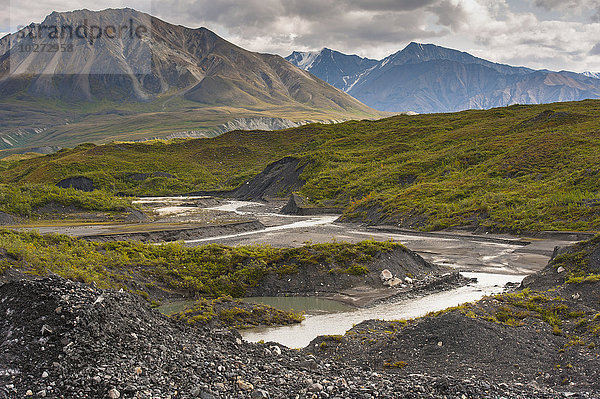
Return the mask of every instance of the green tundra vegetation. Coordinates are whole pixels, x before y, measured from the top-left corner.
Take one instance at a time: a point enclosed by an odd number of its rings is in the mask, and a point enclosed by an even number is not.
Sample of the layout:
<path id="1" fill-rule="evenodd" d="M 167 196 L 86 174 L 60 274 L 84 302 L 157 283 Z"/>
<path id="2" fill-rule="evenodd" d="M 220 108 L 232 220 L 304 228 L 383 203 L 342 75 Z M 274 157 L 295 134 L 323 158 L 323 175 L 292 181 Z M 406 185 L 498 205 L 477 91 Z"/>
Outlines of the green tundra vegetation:
<path id="1" fill-rule="evenodd" d="M 303 314 L 295 312 L 279 310 L 267 305 L 245 303 L 228 296 L 212 299 L 203 299 L 199 300 L 190 308 L 178 313 L 172 315 L 173 319 L 184 321 L 191 325 L 196 325 L 216 327 L 220 327 L 225 326 L 239 328 L 247 328 L 260 325 L 284 325 L 298 323 L 305 319 Z"/>
<path id="2" fill-rule="evenodd" d="M 574 244 L 563 253 L 552 259 L 547 267 L 538 276 L 534 275 L 534 279 L 541 280 L 538 284 L 538 290 L 527 288 L 510 293 L 498 294 L 475 303 L 466 304 L 429 315 L 434 316 L 451 311 L 459 311 L 468 317 L 484 319 L 488 321 L 515 327 L 524 325 L 536 319 L 543 321 L 551 328 L 553 334 L 570 338 L 567 346 L 576 345 L 589 345 L 590 350 L 595 348 L 600 332 L 600 313 L 598 313 L 598 293 L 600 289 L 600 266 L 597 256 L 600 250 L 600 235 L 596 235 L 594 238 Z M 580 300 L 574 300 L 573 295 L 579 292 Z M 559 272 L 559 268 L 565 269 Z"/>
<path id="3" fill-rule="evenodd" d="M 34 216 L 34 213 L 45 205 L 52 204 L 67 206 L 72 206 L 81 209 L 103 211 L 113 211 L 117 212 L 125 210 L 131 206 L 131 198 L 122 198 L 114 196 L 112 193 L 102 190 L 96 190 L 92 192 L 84 192 L 71 188 L 65 189 L 54 186 L 39 184 L 30 184 L 14 185 L 0 184 L 0 211 L 14 215 L 24 217 L 29 217 Z"/>
<path id="4" fill-rule="evenodd" d="M 402 246 L 398 243 L 367 241 L 355 244 L 339 243 L 307 245 L 299 248 L 275 248 L 268 246 L 250 246 L 232 247 L 214 244 L 196 247 L 186 247 L 177 242 L 157 245 L 134 242 L 119 242 L 97 243 L 62 235 L 42 235 L 35 232 L 18 232 L 0 229 L 0 277 L 7 269 L 16 269 L 27 274 L 44 275 L 50 273 L 103 288 L 125 289 L 140 294 L 148 299 L 158 298 L 166 292 L 176 292 L 192 297 L 218 298 L 222 296 L 243 297 L 249 287 L 255 286 L 269 273 L 294 274 L 304 267 L 316 266 L 320 273 L 338 272 L 345 269 L 355 273 L 357 269 L 369 272 L 366 267 L 376 254 L 391 251 Z"/>
<path id="5" fill-rule="evenodd" d="M 595 282 L 600 281 L 600 269 L 592 267 L 590 263 L 590 257 L 593 255 L 597 245 L 600 244 L 600 235 L 596 235 L 593 239 L 579 242 L 573 245 L 570 251 L 560 254 L 551 261 L 555 271 L 562 267 L 566 272 L 566 284 L 577 284 Z"/>
<path id="6" fill-rule="evenodd" d="M 596 359 L 600 342 L 600 308 L 598 300 L 600 292 L 600 278 L 589 278 L 600 275 L 600 235 L 596 235 L 593 239 L 577 243 L 569 247 L 561 254 L 552 259 L 546 268 L 533 275 L 529 284 L 534 284 L 535 288 L 519 288 L 514 291 L 488 296 L 476 302 L 468 303 L 429 313 L 423 317 L 407 320 L 385 321 L 368 321 L 360 324 L 340 337 L 324 336 L 318 348 L 335 354 L 340 344 L 346 348 L 381 348 L 382 344 L 393 347 L 398 336 L 405 336 L 407 327 L 413 334 L 419 323 L 452 314 L 476 320 L 484 324 L 491 323 L 502 326 L 503 331 L 515 331 L 521 328 L 535 330 L 542 338 L 544 334 L 559 336 L 558 345 L 553 347 L 558 353 L 575 354 L 575 360 L 582 353 L 592 354 Z M 394 360 L 383 361 L 384 368 L 403 367 L 401 362 Z M 559 272 L 559 268 L 565 269 Z"/>
<path id="7" fill-rule="evenodd" d="M 434 230 L 459 226 L 480 226 L 485 229 L 516 232 L 530 230 L 598 230 L 600 226 L 600 100 L 578 102 L 527 106 L 519 105 L 488 110 L 473 110 L 450 114 L 400 115 L 375 121 L 354 121 L 332 125 L 315 124 L 274 132 L 231 132 L 215 138 L 142 143 L 114 143 L 101 146 L 83 145 L 47 156 L 8 162 L 0 165 L 0 181 L 7 183 L 39 183 L 54 184 L 65 177 L 82 175 L 92 178 L 96 186 L 108 191 L 135 194 L 168 194 L 210 189 L 232 189 L 264 169 L 266 165 L 285 156 L 295 156 L 307 165 L 301 176 L 306 182 L 299 192 L 315 205 L 344 207 L 347 220 L 392 224 L 426 230 Z M 176 178 L 152 177 L 140 182 L 129 177 L 138 172 L 169 172 Z"/>

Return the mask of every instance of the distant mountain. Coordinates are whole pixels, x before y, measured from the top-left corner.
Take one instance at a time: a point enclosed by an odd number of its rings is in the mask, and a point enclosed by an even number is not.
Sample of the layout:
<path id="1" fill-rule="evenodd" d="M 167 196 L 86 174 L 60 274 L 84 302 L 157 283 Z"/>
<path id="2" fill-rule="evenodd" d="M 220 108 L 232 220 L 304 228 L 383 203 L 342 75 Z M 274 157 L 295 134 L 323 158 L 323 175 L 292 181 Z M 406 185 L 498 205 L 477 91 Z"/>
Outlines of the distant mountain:
<path id="1" fill-rule="evenodd" d="M 594 72 L 586 71 L 582 73 L 585 76 L 593 78 L 600 79 L 600 73 L 598 72 Z"/>
<path id="2" fill-rule="evenodd" d="M 338 72 L 338 64 L 333 64 L 323 52 L 337 53 L 336 58 L 352 57 L 326 49 L 318 53 L 311 53 L 311 63 L 304 65 L 298 62 L 300 53 L 292 53 L 287 60 L 304 68 L 318 77 L 345 91 L 362 102 L 380 111 L 403 112 L 412 111 L 420 113 L 450 112 L 468 109 L 482 109 L 504 106 L 517 103 L 532 104 L 581 100 L 591 98 L 600 98 L 600 80 L 588 75 L 563 71 L 556 72 L 518 67 L 495 63 L 458 51 L 430 44 L 413 43 L 400 51 L 374 63 L 372 59 L 361 69 L 353 68 Z M 356 77 L 349 86 L 338 79 L 328 80 L 332 76 L 340 75 Z"/>
<path id="3" fill-rule="evenodd" d="M 324 47 L 321 51 L 313 52 L 294 52 L 285 59 L 291 62 L 291 63 L 309 72 L 332 85 L 346 92 L 348 92 L 353 86 L 365 73 L 378 64 L 377 60 L 366 58 L 362 58 L 355 55 L 347 55 Z"/>
<path id="4" fill-rule="evenodd" d="M 353 98 L 275 55 L 250 52 L 227 41 L 205 28 L 192 29 L 174 25 L 132 9 L 109 9 L 97 12 L 86 10 L 49 14 L 40 25 L 31 25 L 14 34 L 0 39 L 0 101 L 10 105 L 0 106 L 0 143 L 32 144 L 47 139 L 54 145 L 62 145 L 57 129 L 69 136 L 69 144 L 87 141 L 107 141 L 102 135 L 74 138 L 71 129 L 57 126 L 93 120 L 95 131 L 120 131 L 119 139 L 125 139 L 133 133 L 134 138 L 207 128 L 214 127 L 238 118 L 259 117 L 278 117 L 307 120 L 337 120 L 359 116 L 370 117 L 380 115 Z M 36 119 L 36 124 L 14 118 L 25 110 L 35 113 L 41 103 L 50 116 Z M 50 27 L 59 27 L 61 34 L 69 35 L 64 48 L 51 48 Z M 186 115 L 158 117 L 146 114 L 169 111 L 186 112 Z M 107 127 L 105 122 L 124 119 L 129 126 Z M 211 119 L 210 126 L 201 124 Z M 43 51 L 40 44 L 48 44 Z M 79 39 L 75 33 L 84 35 Z"/>

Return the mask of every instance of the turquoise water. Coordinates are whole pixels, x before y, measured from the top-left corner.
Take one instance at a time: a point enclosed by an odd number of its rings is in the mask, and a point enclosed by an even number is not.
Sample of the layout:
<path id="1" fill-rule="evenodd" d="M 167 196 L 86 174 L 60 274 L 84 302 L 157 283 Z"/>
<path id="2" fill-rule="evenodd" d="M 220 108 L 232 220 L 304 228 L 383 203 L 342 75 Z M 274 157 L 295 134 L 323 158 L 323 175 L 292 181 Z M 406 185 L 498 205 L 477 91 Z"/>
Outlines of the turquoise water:
<path id="1" fill-rule="evenodd" d="M 486 295 L 496 294 L 504 291 L 503 287 L 507 282 L 518 283 L 523 279 L 525 275 L 507 275 L 484 273 L 461 273 L 470 278 L 477 278 L 477 282 L 455 289 L 436 293 L 417 298 L 409 298 L 360 309 L 351 308 L 346 311 L 316 314 L 307 314 L 304 321 L 298 324 L 274 327 L 259 327 L 240 331 L 244 339 L 250 342 L 256 342 L 261 340 L 267 342 L 273 341 L 292 348 L 303 348 L 319 335 L 336 334 L 343 334 L 357 324 L 365 320 L 372 319 L 395 320 L 419 317 L 433 311 L 437 311 L 467 302 L 475 301 Z M 284 299 L 300 299 L 298 298 L 280 298 Z"/>
<path id="2" fill-rule="evenodd" d="M 312 297 L 307 297 L 292 296 L 288 297 L 251 297 L 242 299 L 246 302 L 262 304 L 268 305 L 278 309 L 288 311 L 303 312 L 307 314 L 320 314 L 327 313 L 346 312 L 352 310 L 352 307 L 336 301 Z"/>
<path id="3" fill-rule="evenodd" d="M 164 303 L 157 307 L 158 311 L 164 314 L 169 315 L 183 311 L 191 307 L 195 304 L 196 300 L 182 300 L 180 301 L 173 301 Z"/>

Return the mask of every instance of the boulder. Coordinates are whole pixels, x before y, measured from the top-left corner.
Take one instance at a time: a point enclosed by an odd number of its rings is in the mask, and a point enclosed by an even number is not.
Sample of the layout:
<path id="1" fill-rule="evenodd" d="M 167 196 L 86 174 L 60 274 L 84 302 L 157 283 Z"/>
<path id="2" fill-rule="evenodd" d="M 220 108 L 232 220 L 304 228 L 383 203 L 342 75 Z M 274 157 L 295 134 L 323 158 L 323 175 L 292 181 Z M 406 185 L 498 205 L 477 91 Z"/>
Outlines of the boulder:
<path id="1" fill-rule="evenodd" d="M 298 194 L 292 193 L 286 205 L 279 211 L 283 214 L 295 215 L 299 215 L 303 214 L 303 208 L 305 207 L 304 200 Z"/>
<path id="2" fill-rule="evenodd" d="M 296 215 L 309 215 L 332 214 L 339 214 L 343 212 L 342 208 L 328 206 L 326 207 L 321 207 L 309 206 L 304 198 L 294 192 L 290 197 L 287 203 L 279 212 L 283 214 Z"/>
<path id="3" fill-rule="evenodd" d="M 401 283 L 404 282 L 400 279 L 395 277 L 393 278 L 385 281 L 384 284 L 385 285 L 391 287 L 396 287 L 403 284 Z"/>
<path id="4" fill-rule="evenodd" d="M 82 176 L 78 176 L 76 177 L 72 177 L 66 178 L 58 182 L 55 186 L 62 188 L 73 188 L 81 191 L 90 192 L 94 190 L 95 188 L 93 181 L 89 178 Z"/>
<path id="5" fill-rule="evenodd" d="M 130 213 L 126 216 L 124 220 L 127 222 L 141 222 L 146 221 L 149 219 L 147 215 L 140 211 L 132 208 L 127 208 L 126 211 Z"/>
<path id="6" fill-rule="evenodd" d="M 0 225 L 11 225 L 17 223 L 17 218 L 9 214 L 0 211 Z"/>
<path id="7" fill-rule="evenodd" d="M 393 274 L 391 273 L 389 269 L 385 269 L 381 271 L 380 276 L 381 280 L 385 282 L 386 281 L 390 280 L 393 278 Z"/>

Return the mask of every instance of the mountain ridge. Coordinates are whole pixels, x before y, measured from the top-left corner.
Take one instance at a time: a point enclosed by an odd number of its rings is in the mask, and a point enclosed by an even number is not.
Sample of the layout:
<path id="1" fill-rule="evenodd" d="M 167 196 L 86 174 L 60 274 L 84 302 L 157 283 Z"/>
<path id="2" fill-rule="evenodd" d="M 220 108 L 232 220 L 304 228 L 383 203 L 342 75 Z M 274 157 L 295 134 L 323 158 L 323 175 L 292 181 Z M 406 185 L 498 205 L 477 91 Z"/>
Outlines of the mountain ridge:
<path id="1" fill-rule="evenodd" d="M 381 114 L 303 70 L 295 67 L 279 56 L 248 51 L 224 39 L 204 27 L 194 29 L 168 23 L 150 15 L 130 9 L 108 9 L 101 11 L 78 10 L 65 13 L 54 12 L 46 17 L 42 23 L 3 38 L 0 42 L 0 102 L 11 106 L 38 110 L 34 118 L 14 118 L 22 111 L 11 113 L 0 111 L 0 147 L 38 146 L 42 143 L 63 146 L 89 141 L 100 143 L 116 139 L 121 140 L 166 136 L 175 132 L 192 130 L 207 131 L 238 118 L 264 117 L 303 120 L 345 120 L 360 117 L 373 118 Z M 40 52 L 22 51 L 36 44 L 28 33 L 43 26 L 68 27 L 76 33 L 83 20 L 89 32 L 85 38 L 71 37 L 71 51 Z M 110 121 L 96 117 L 99 110 L 103 112 L 116 110 L 114 118 L 124 120 L 116 130 Z M 63 124 L 43 116 L 50 110 L 61 110 Z M 81 135 L 86 137 L 77 138 L 72 128 L 73 124 L 80 124 Z M 38 44 L 54 45 L 50 37 L 42 36 Z M 172 120 L 177 126 L 160 122 L 160 117 Z M 112 38 L 122 26 L 129 29 Z M 104 32 L 96 37 L 94 27 Z M 17 127 L 26 134 L 16 134 Z M 42 129 L 46 134 L 33 133 Z"/>
<path id="2" fill-rule="evenodd" d="M 358 72 L 352 71 L 358 78 L 350 85 L 341 85 L 335 80 L 328 81 L 371 107 L 387 112 L 404 112 L 413 111 L 421 113 L 450 112 L 472 109 L 485 109 L 510 105 L 518 103 L 533 104 L 572 101 L 600 98 L 600 80 L 594 78 L 592 73 L 582 74 L 566 71 L 535 70 L 526 67 L 495 63 L 464 52 L 435 45 L 412 42 L 403 49 L 380 60 Z M 313 54 L 314 61 L 307 70 L 325 80 L 329 79 L 327 72 L 339 66 L 333 67 L 317 54 Z M 356 57 L 337 52 L 337 57 Z M 290 56 L 285 58 L 294 63 L 297 57 Z"/>

